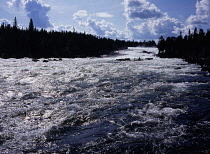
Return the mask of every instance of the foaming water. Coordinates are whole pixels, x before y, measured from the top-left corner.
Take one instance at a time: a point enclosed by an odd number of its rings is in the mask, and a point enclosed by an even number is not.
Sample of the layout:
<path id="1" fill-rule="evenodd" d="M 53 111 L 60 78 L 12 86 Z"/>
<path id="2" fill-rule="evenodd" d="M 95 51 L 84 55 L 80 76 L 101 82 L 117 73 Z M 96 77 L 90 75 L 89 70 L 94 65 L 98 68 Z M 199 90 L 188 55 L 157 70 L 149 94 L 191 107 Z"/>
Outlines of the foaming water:
<path id="1" fill-rule="evenodd" d="M 0 66 L 0 137 L 0 151 L 3 153 L 111 153 L 109 152 L 118 153 L 187 153 L 191 152 L 204 153 L 210 152 L 209 120 L 210 94 L 209 85 L 210 79 L 207 73 L 201 72 L 199 66 L 186 63 L 180 59 L 160 59 L 154 55 L 158 53 L 156 48 L 130 48 L 127 50 L 120 51 L 113 56 L 104 56 L 103 58 L 67 59 L 60 61 L 50 61 L 46 63 L 41 60 L 37 62 L 32 62 L 31 59 L 1 59 Z M 130 61 L 115 61 L 122 58 L 130 58 Z M 144 60 L 140 61 L 136 61 L 139 57 Z"/>

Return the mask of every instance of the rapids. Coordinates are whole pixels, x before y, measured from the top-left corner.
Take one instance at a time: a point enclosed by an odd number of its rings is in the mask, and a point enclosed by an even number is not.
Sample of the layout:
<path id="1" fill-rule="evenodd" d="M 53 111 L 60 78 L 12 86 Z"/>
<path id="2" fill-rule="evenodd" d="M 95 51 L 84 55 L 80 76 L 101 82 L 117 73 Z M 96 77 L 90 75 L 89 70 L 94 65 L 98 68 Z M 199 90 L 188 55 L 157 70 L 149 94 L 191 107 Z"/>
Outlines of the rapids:
<path id="1" fill-rule="evenodd" d="M 208 73 L 200 71 L 200 66 L 187 63 L 180 59 L 162 59 L 155 56 L 158 53 L 157 48 L 130 48 L 127 50 L 119 51 L 112 55 L 105 55 L 100 58 L 88 58 L 64 59 L 61 61 L 50 61 L 45 64 L 41 58 L 37 63 L 28 58 L 20 59 L 0 59 L 0 149 L 1 153 L 210 153 L 210 78 Z M 115 61 L 120 58 L 130 58 L 130 61 Z M 139 58 L 144 59 L 141 61 L 134 61 Z"/>

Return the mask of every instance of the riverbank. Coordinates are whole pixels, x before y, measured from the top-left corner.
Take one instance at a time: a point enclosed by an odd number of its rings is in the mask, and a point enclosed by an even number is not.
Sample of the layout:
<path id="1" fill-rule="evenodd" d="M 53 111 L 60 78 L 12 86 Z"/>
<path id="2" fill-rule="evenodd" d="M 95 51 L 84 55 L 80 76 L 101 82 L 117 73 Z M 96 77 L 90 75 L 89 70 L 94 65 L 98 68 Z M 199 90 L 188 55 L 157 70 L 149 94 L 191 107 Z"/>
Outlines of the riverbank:
<path id="1" fill-rule="evenodd" d="M 210 72 L 210 58 L 194 57 L 174 57 L 173 55 L 173 57 L 169 55 L 161 53 L 158 53 L 157 56 L 161 58 L 180 58 L 187 62 L 191 64 L 196 64 L 201 66 L 201 71 L 205 71 Z"/>
<path id="2" fill-rule="evenodd" d="M 195 58 L 184 58 L 185 61 L 189 63 L 196 64 L 200 65 L 202 69 L 201 70 L 201 71 L 205 71 L 210 72 L 210 58 L 197 58 L 193 57 Z"/>

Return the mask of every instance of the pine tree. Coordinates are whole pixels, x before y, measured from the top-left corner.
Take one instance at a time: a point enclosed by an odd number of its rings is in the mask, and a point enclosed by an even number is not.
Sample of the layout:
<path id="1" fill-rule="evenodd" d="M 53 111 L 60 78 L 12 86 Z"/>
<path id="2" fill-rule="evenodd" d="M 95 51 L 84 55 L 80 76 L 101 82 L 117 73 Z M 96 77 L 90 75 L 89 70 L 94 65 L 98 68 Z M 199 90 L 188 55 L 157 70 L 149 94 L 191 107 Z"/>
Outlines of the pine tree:
<path id="1" fill-rule="evenodd" d="M 158 45 L 159 53 L 160 55 L 163 51 L 164 53 L 165 47 L 165 40 L 163 36 L 162 35 L 159 39 Z"/>
<path id="2" fill-rule="evenodd" d="M 33 21 L 34 20 L 30 19 L 29 26 L 29 31 L 34 31 L 34 26 Z"/>
<path id="3" fill-rule="evenodd" d="M 194 31 L 194 35 L 197 35 L 198 33 L 197 27 L 195 27 Z"/>
<path id="4" fill-rule="evenodd" d="M 16 29 L 18 28 L 17 20 L 15 16 L 13 24 L 13 28 Z"/>

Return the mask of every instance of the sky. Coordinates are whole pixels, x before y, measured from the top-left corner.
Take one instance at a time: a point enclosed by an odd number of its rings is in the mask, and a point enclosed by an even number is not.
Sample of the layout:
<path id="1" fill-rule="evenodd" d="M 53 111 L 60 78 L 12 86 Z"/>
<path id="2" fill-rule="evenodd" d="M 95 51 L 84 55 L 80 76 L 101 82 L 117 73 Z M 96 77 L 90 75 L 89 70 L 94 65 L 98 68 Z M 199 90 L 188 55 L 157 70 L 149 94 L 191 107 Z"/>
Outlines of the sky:
<path id="1" fill-rule="evenodd" d="M 44 28 L 50 30 L 63 31 L 61 30 L 83 32 L 103 37 L 114 38 L 112 39 L 141 40 L 153 40 L 157 39 L 161 36 L 167 37 L 170 36 L 176 36 L 180 34 L 181 31 L 183 35 L 188 33 L 189 29 L 194 30 L 195 27 L 204 29 L 205 32 L 210 26 L 210 0 L 0 0 L 0 23 L 13 24 L 14 19 L 16 16 L 19 27 L 28 28 L 29 21 L 32 17 L 35 26 L 38 28 Z"/>

